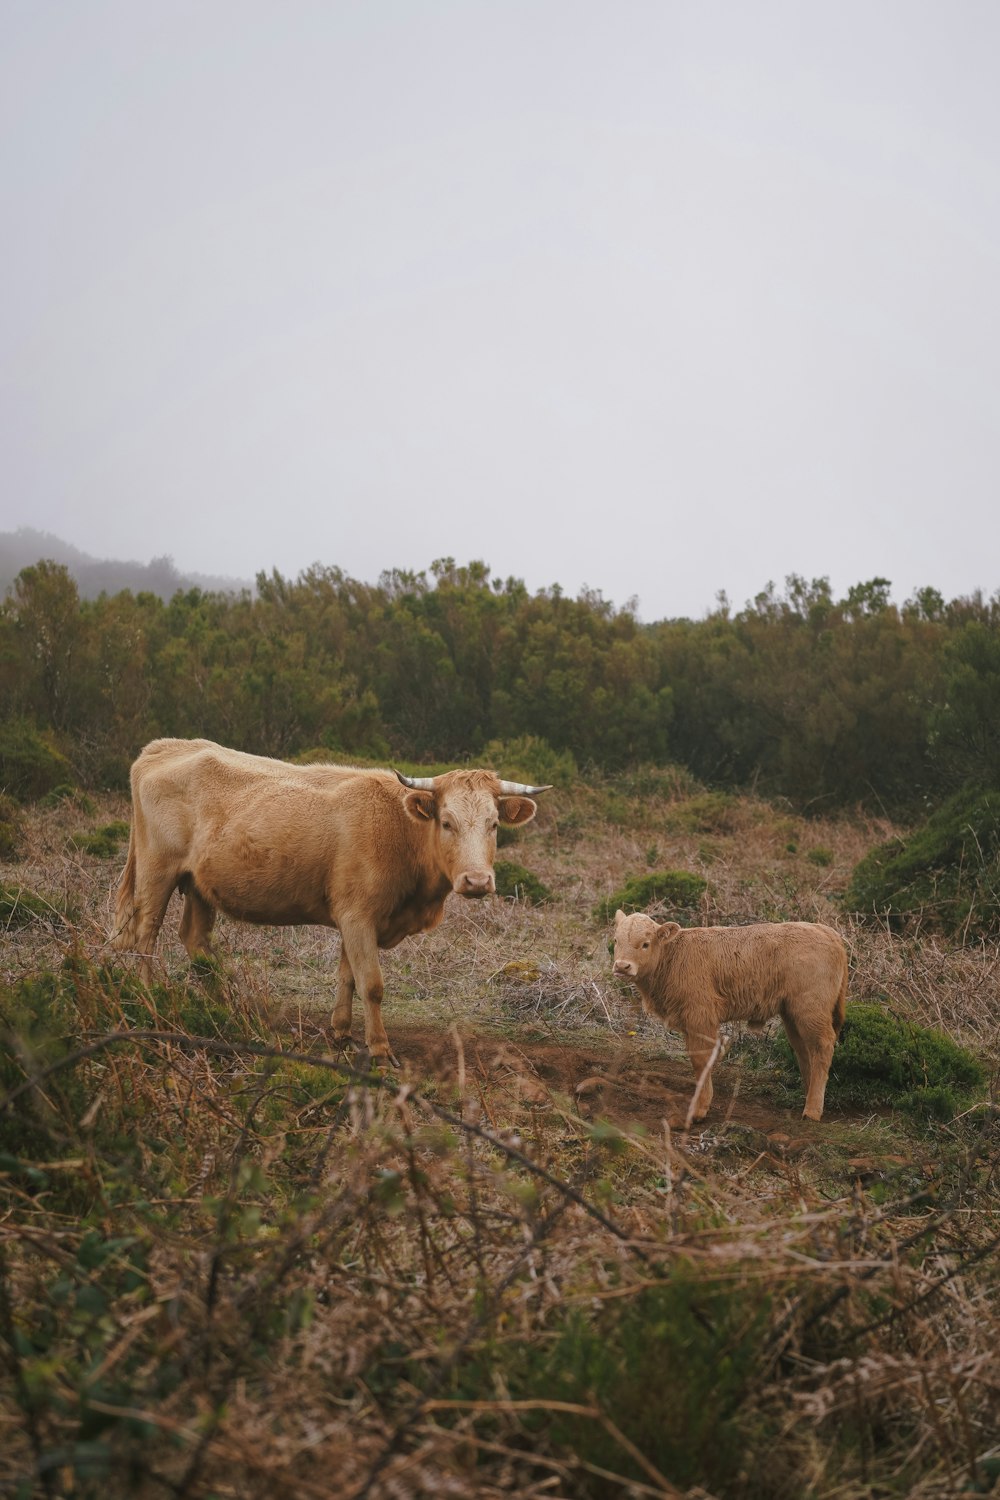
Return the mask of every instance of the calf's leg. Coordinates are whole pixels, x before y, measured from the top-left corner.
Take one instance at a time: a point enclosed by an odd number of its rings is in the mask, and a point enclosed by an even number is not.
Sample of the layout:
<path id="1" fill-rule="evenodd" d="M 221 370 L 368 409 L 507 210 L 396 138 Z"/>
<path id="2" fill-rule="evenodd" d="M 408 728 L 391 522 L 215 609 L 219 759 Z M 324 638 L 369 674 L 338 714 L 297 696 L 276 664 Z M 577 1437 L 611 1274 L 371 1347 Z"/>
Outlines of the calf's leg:
<path id="1" fill-rule="evenodd" d="M 694 1120 L 704 1120 L 710 1109 L 714 1094 L 711 1071 L 702 1079 L 703 1074 L 711 1061 L 718 1041 L 718 1026 L 703 1025 L 695 1029 L 688 1029 L 685 1037 L 686 1045 L 695 1075 L 696 1083 L 692 1114 Z"/>
<path id="2" fill-rule="evenodd" d="M 836 1034 L 830 1016 L 810 1009 L 804 1012 L 800 1010 L 794 1015 L 783 1014 L 784 1025 L 799 1061 L 806 1093 L 803 1117 L 818 1121 L 822 1118 L 825 1099 L 825 1090 L 836 1041 Z"/>

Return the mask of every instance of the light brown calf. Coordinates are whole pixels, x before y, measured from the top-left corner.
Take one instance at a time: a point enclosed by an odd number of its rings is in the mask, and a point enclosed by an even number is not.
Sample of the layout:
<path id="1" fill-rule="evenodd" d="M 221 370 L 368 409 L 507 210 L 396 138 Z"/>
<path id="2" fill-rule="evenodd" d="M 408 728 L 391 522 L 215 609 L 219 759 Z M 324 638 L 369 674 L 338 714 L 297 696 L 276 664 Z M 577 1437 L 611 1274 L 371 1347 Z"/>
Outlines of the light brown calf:
<path id="1" fill-rule="evenodd" d="M 757 1028 L 779 1015 L 800 1067 L 806 1094 L 803 1116 L 818 1121 L 822 1116 L 826 1084 L 836 1039 L 844 1020 L 848 970 L 846 951 L 841 935 L 825 924 L 797 922 L 683 929 L 674 921 L 658 924 L 645 914 L 626 915 L 621 909 L 615 914 L 614 973 L 635 981 L 645 1011 L 683 1033 L 697 1079 L 707 1068 L 718 1040 L 720 1022 L 742 1020 Z M 713 1098 L 710 1070 L 693 1102 L 693 1119 L 705 1118 Z"/>

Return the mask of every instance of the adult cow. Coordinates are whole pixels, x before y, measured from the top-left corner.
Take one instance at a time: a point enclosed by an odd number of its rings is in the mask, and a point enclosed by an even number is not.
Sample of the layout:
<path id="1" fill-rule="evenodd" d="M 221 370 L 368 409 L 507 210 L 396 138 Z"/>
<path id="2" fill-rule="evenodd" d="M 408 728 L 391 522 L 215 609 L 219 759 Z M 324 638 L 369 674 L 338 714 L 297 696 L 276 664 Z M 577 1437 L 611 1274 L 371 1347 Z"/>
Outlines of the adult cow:
<path id="1" fill-rule="evenodd" d="M 140 977 L 150 982 L 154 949 L 171 895 L 178 888 L 185 898 L 179 934 L 189 955 L 208 952 L 217 909 L 246 922 L 281 925 L 316 924 L 340 929 L 342 944 L 333 1026 L 336 1039 L 350 1038 L 355 988 L 365 1004 L 365 1042 L 373 1058 L 392 1057 L 380 1010 L 384 985 L 377 952 L 438 924 L 448 893 L 477 899 L 495 892 L 494 866 L 497 824 L 524 825 L 536 814 L 535 796 L 549 788 L 502 781 L 490 770 L 456 770 L 431 778 L 407 778 L 396 772 L 327 765 L 301 766 L 231 750 L 205 740 L 158 739 L 146 746 L 131 767 L 132 821 L 127 860 L 117 893 L 115 947 L 140 954 Z"/>

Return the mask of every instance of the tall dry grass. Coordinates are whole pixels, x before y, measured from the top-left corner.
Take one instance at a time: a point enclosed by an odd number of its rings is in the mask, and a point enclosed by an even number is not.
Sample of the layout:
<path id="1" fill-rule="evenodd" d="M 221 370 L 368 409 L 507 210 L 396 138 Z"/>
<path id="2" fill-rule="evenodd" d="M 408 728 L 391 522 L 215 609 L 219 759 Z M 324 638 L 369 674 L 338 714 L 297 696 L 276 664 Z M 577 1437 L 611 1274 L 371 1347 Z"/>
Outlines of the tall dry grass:
<path id="1" fill-rule="evenodd" d="M 511 1073 L 530 1083 L 538 1039 L 662 1056 L 665 1035 L 635 1014 L 609 973 L 608 934 L 590 915 L 598 899 L 647 867 L 694 869 L 708 878 L 703 921 L 796 917 L 834 921 L 851 943 L 853 995 L 888 998 L 899 1011 L 973 1045 L 995 1066 L 1000 1050 L 996 959 L 985 947 L 957 949 L 848 922 L 835 901 L 853 862 L 885 831 L 861 819 L 807 823 L 752 799 L 695 806 L 681 783 L 674 798 L 592 786 L 547 811 L 516 852 L 559 895 L 552 907 L 453 904 L 440 928 L 386 955 L 386 1026 L 421 1023 L 440 1034 L 441 1064 L 379 1077 L 328 1051 L 327 1023 L 337 942 L 326 933 L 221 926 L 225 962 L 190 978 L 176 937 L 166 936 L 155 1002 L 105 963 L 112 867 L 66 845 L 82 818 L 65 808 L 32 813 L 22 859 L 2 871 L 71 911 L 70 923 L 35 921 L 4 935 L 3 1081 L 0 1111 L 0 1489 L 19 1495 L 331 1496 L 490 1495 L 913 1496 L 920 1500 L 987 1492 L 1000 1468 L 998 1116 L 986 1106 L 942 1125 L 917 1125 L 882 1109 L 796 1133 L 775 1105 L 776 1133 L 741 1125 L 739 1107 L 690 1136 L 582 1116 L 572 1099 L 510 1089 Z M 502 1077 L 483 1068 L 472 1032 L 506 1041 Z M 120 816 L 121 804 L 106 802 L 93 821 Z"/>

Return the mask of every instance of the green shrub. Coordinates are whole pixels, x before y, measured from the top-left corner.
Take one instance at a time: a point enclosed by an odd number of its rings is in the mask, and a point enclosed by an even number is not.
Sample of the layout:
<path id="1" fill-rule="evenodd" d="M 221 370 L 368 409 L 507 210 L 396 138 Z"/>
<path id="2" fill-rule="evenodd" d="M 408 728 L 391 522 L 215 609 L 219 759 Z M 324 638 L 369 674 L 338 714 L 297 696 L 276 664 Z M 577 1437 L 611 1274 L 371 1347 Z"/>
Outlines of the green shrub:
<path id="1" fill-rule="evenodd" d="M 494 869 L 497 893 L 502 897 L 518 899 L 529 904 L 537 905 L 546 904 L 554 899 L 553 894 L 538 877 L 519 864 L 508 861 L 496 861 Z"/>
<path id="2" fill-rule="evenodd" d="M 844 901 L 848 909 L 863 914 L 873 913 L 895 925 L 916 917 L 948 934 L 986 936 L 1000 927 L 1000 791 L 967 787 L 943 804 L 920 830 L 905 842 L 897 840 L 873 850 L 856 866 Z"/>
<path id="3" fill-rule="evenodd" d="M 71 801 L 83 814 L 92 815 L 95 809 L 92 800 L 84 793 L 70 783 L 61 783 L 49 791 L 41 800 L 42 805 L 48 807 L 55 807 Z"/>
<path id="4" fill-rule="evenodd" d="M 53 745 L 49 736 L 40 732 L 28 721 L 22 718 L 13 718 L 0 723 L 0 788 L 22 802 L 36 800 L 58 785 L 70 780 L 72 772 L 68 759 Z"/>
<path id="5" fill-rule="evenodd" d="M 22 886 L 0 886 L 0 928 L 15 928 L 28 925 L 31 921 L 44 921 L 50 924 L 63 924 L 69 914 L 60 899 L 55 897 L 47 898 Z"/>
<path id="6" fill-rule="evenodd" d="M 127 842 L 129 834 L 129 823 L 125 821 L 115 821 L 96 829 L 74 833 L 69 840 L 73 846 L 97 858 L 110 859 L 118 855 L 123 845 Z"/>
<path id="7" fill-rule="evenodd" d="M 986 1073 L 978 1059 L 944 1033 L 901 1018 L 888 1005 L 854 1002 L 847 1005 L 846 1017 L 834 1054 L 828 1089 L 830 1101 L 866 1107 L 888 1105 L 914 1114 L 938 1118 L 952 1118 L 984 1086 Z M 776 1044 L 780 1063 L 791 1080 L 799 1077 L 793 1051 L 782 1033 Z"/>
<path id="8" fill-rule="evenodd" d="M 501 778 L 533 785 L 547 784 L 557 788 L 568 789 L 578 780 L 579 772 L 575 758 L 569 750 L 555 750 L 544 739 L 531 735 L 524 735 L 511 740 L 492 740 L 484 748 L 478 761 L 481 765 L 493 768 Z"/>
<path id="9" fill-rule="evenodd" d="M 71 1054 L 76 1046 L 79 1021 L 71 990 L 60 975 L 48 971 L 0 990 L 0 1098 L 23 1084 L 29 1073 L 50 1065 Z M 52 1148 L 53 1132 L 58 1134 L 64 1120 L 75 1120 L 82 1111 L 84 1094 L 79 1068 L 70 1067 L 47 1079 L 43 1096 L 22 1097 L 6 1110 L 0 1110 L 0 1152 L 11 1157 L 25 1156 L 45 1160 Z"/>
<path id="10" fill-rule="evenodd" d="M 492 1350 L 490 1364 L 502 1372 L 504 1385 L 515 1399 L 543 1398 L 598 1407 L 654 1466 L 679 1486 L 706 1485 L 715 1493 L 745 1493 L 747 1476 L 766 1466 L 772 1453 L 751 1397 L 763 1382 L 769 1346 L 766 1332 L 771 1300 L 766 1291 L 748 1297 L 745 1286 L 717 1284 L 681 1264 L 664 1283 L 592 1311 L 575 1308 L 561 1314 L 549 1340 L 502 1345 Z M 637 1479 L 647 1477 L 604 1424 L 577 1414 L 540 1412 L 524 1419 L 530 1428 L 547 1427 L 551 1442 L 590 1464 Z M 490 1372 L 472 1367 L 459 1374 L 459 1390 L 480 1395 L 494 1387 Z"/>
<path id="11" fill-rule="evenodd" d="M 821 867 L 828 867 L 833 863 L 834 855 L 832 851 L 827 848 L 821 846 L 817 846 L 806 852 L 806 859 L 811 863 Z"/>
<path id="12" fill-rule="evenodd" d="M 619 908 L 627 912 L 644 911 L 655 904 L 679 920 L 678 913 L 686 917 L 697 907 L 707 887 L 707 880 L 691 872 L 674 870 L 654 872 L 632 878 L 621 888 L 598 903 L 592 913 L 599 922 L 609 922 Z"/>
<path id="13" fill-rule="evenodd" d="M 19 807 L 13 798 L 4 794 L 0 794 L 0 860 L 11 861 L 19 857 L 20 845 L 24 830 L 24 821 Z"/>
<path id="14" fill-rule="evenodd" d="M 718 791 L 707 791 L 668 807 L 664 820 L 668 828 L 677 832 L 700 833 L 728 833 L 734 830 L 739 814 L 739 800 L 730 794 Z"/>

